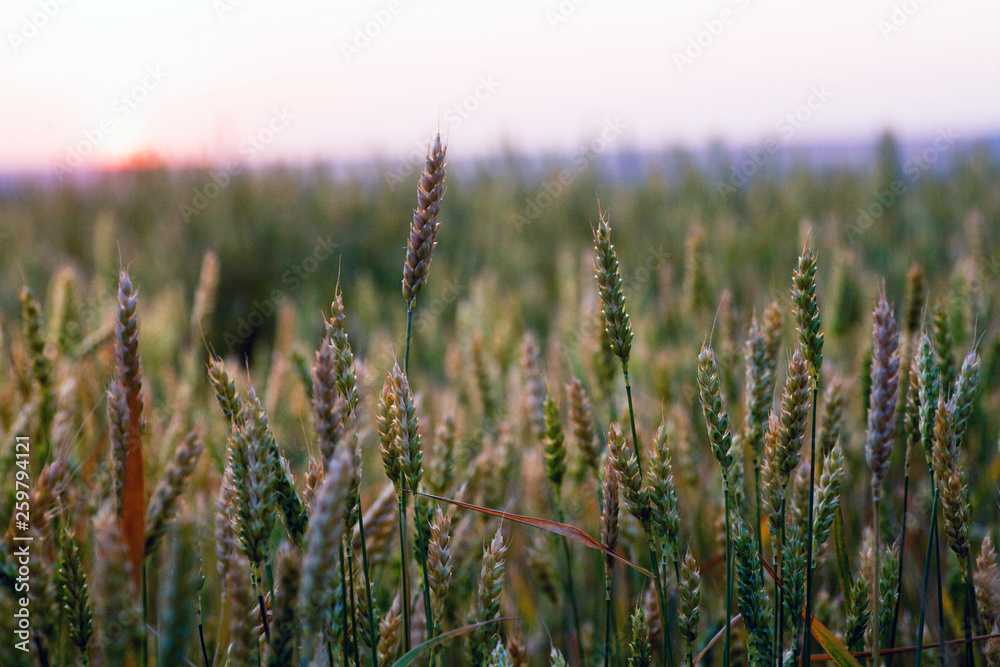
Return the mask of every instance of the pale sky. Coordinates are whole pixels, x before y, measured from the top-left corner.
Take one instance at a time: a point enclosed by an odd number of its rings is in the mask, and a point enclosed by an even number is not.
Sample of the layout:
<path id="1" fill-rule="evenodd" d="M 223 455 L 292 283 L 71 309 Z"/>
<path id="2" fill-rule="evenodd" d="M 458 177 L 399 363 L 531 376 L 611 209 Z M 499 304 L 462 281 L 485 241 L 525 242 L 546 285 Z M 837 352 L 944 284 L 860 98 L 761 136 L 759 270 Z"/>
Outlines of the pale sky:
<path id="1" fill-rule="evenodd" d="M 775 134 L 788 144 L 869 138 L 886 126 L 918 138 L 948 125 L 967 137 L 1000 132 L 1000 4 L 994 0 L 949 3 L 938 0 L 727 0 L 704 2 L 617 0 L 486 1 L 482 0 L 172 0 L 155 4 L 130 0 L 3 0 L 0 11 L 0 170 L 45 169 L 71 158 L 86 166 L 112 165 L 140 151 L 151 151 L 172 163 L 218 163 L 237 158 L 255 164 L 323 160 L 402 159 L 439 126 L 448 134 L 452 158 L 482 156 L 509 146 L 528 152 L 572 150 L 598 136 L 609 121 L 619 123 L 621 146 L 652 149 L 679 142 L 695 147 L 715 138 L 747 144 Z M 700 39 L 702 52 L 686 49 Z M 366 28 L 374 36 L 356 39 Z"/>

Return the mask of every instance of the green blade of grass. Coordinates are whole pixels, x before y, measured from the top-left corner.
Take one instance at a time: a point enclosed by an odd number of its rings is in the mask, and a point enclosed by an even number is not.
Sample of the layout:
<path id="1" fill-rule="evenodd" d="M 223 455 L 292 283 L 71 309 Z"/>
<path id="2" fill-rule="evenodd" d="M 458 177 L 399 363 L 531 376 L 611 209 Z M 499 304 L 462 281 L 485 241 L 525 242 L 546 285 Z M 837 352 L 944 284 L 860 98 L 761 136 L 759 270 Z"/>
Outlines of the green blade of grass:
<path id="1" fill-rule="evenodd" d="M 480 622 L 462 627 L 440 634 L 429 640 L 415 647 L 398 659 L 393 665 L 393 667 L 406 667 L 414 663 L 425 652 L 481 627 L 495 623 L 516 620 L 516 617 L 504 617 Z"/>
<path id="2" fill-rule="evenodd" d="M 811 623 L 811 628 L 812 634 L 823 648 L 827 651 L 829 658 L 835 662 L 839 667 L 861 667 L 861 663 L 856 659 L 842 642 L 823 624 L 813 616 Z"/>
<path id="3" fill-rule="evenodd" d="M 654 575 L 648 570 L 636 564 L 614 551 L 607 548 L 584 531 L 574 526 L 550 520 L 518 515 L 483 507 L 460 501 L 420 492 L 415 493 L 425 497 L 507 520 L 543 530 L 566 538 L 610 556 L 652 579 Z"/>

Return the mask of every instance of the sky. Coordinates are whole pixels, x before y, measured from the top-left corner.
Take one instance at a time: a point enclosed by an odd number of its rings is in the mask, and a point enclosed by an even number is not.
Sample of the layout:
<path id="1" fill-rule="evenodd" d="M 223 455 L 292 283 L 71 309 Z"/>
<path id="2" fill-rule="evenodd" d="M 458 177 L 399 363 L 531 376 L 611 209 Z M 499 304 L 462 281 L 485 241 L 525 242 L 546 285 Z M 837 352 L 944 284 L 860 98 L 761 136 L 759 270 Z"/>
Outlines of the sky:
<path id="1" fill-rule="evenodd" d="M 739 145 L 774 138 L 787 145 L 868 139 L 887 127 L 903 136 L 922 137 L 949 128 L 967 138 L 1000 132 L 1000 2 L 980 0 L 948 4 L 939 0 L 716 0 L 701 2 L 622 0 L 363 0 L 174 0 L 152 3 L 129 0 L 3 0 L 0 14 L 0 171 L 119 166 L 143 154 L 154 154 L 170 164 L 305 163 L 314 161 L 401 160 L 424 148 L 438 127 L 448 137 L 451 158 L 486 156 L 507 148 L 532 153 L 576 150 L 601 136 L 624 147 L 653 149 L 676 144 L 696 147 L 716 138 Z"/>

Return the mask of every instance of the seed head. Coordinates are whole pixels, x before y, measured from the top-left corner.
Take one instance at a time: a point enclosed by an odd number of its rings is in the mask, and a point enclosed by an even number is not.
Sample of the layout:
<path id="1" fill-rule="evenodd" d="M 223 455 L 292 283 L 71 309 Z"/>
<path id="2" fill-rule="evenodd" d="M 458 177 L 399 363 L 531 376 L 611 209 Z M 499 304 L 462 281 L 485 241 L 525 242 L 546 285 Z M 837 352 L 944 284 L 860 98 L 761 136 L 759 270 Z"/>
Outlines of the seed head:
<path id="1" fill-rule="evenodd" d="M 793 273 L 791 293 L 794 313 L 798 328 L 800 343 L 811 374 L 818 379 L 822 368 L 824 335 L 820 330 L 820 318 L 816 287 L 817 260 L 808 242 L 807 242 L 799 258 L 797 267 Z"/>
<path id="2" fill-rule="evenodd" d="M 424 169 L 420 177 L 417 193 L 417 206 L 414 210 L 410 231 L 404 268 L 402 286 L 404 298 L 411 304 L 426 281 L 433 253 L 436 246 L 439 224 L 438 217 L 445 192 L 446 164 L 445 160 L 446 148 L 442 145 L 439 133 L 433 144 L 428 150 Z"/>
<path id="3" fill-rule="evenodd" d="M 211 384 L 226 421 L 227 429 L 231 431 L 240 425 L 243 415 L 243 401 L 238 392 L 235 381 L 226 368 L 222 360 L 213 355 L 209 360 L 208 375 Z"/>
<path id="4" fill-rule="evenodd" d="M 611 230 L 607 217 L 601 212 L 599 223 L 594 232 L 595 257 L 594 264 L 595 274 L 598 284 L 603 306 L 604 325 L 611 343 L 611 349 L 624 365 L 628 363 L 633 335 L 629 318 L 626 308 L 618 260 L 610 238 Z"/>
<path id="5" fill-rule="evenodd" d="M 737 595 L 739 606 L 749 638 L 750 662 L 756 665 L 767 665 L 772 663 L 772 645 L 771 614 L 766 593 L 762 567 L 757 555 L 757 545 L 743 521 L 737 517 L 733 526 L 733 548 L 736 559 Z"/>
<path id="6" fill-rule="evenodd" d="M 318 637 L 322 635 L 327 611 L 332 608 L 336 595 L 336 558 L 344 527 L 344 508 L 347 498 L 351 473 L 351 460 L 346 452 L 337 454 L 330 462 L 324 481 L 317 494 L 313 514 L 305 534 L 299 607 L 302 611 L 304 628 L 307 636 Z"/>
<path id="7" fill-rule="evenodd" d="M 947 394 L 954 385 L 956 377 L 956 362 L 954 350 L 954 340 L 948 319 L 947 310 L 944 300 L 940 298 L 935 303 L 932 321 L 934 350 L 941 372 L 942 386 Z"/>
<path id="8" fill-rule="evenodd" d="M 608 445 L 608 456 L 617 473 L 625 501 L 626 507 L 647 533 L 651 530 L 652 509 L 648 490 L 644 488 L 642 478 L 637 459 L 633 450 L 626 442 L 621 430 L 616 423 L 612 423 L 609 428 Z"/>
<path id="9" fill-rule="evenodd" d="M 619 477 L 612 458 L 608 456 L 605 461 L 604 468 L 604 476 L 602 490 L 603 504 L 601 520 L 601 544 L 610 551 L 616 550 L 619 537 Z M 615 559 L 606 553 L 605 558 L 605 572 L 609 583 Z M 610 596 L 610 586 L 606 590 Z"/>
<path id="10" fill-rule="evenodd" d="M 661 423 L 654 440 L 653 454 L 649 470 L 648 483 L 652 514 L 652 521 L 658 535 L 665 539 L 672 551 L 677 552 L 680 527 L 679 504 L 672 469 L 670 453 L 668 447 L 668 432 L 665 424 Z"/>
<path id="11" fill-rule="evenodd" d="M 911 338 L 919 331 L 921 319 L 927 296 L 926 276 L 923 268 L 919 263 L 913 262 L 907 274 L 906 287 L 905 328 L 907 336 Z"/>
<path id="12" fill-rule="evenodd" d="M 651 663 L 651 648 L 649 642 L 647 626 L 641 596 L 637 603 L 635 610 L 631 618 L 632 634 L 632 639 L 629 645 L 630 654 L 627 667 L 648 667 Z"/>
<path id="13" fill-rule="evenodd" d="M 335 353 L 329 337 L 326 336 L 316 354 L 316 359 L 312 374 L 312 398 L 313 414 L 320 452 L 324 463 L 334 456 L 336 449 L 344 434 L 344 399 L 338 394 Z"/>
<path id="14" fill-rule="evenodd" d="M 700 572 L 696 562 L 691 553 L 687 551 L 681 564 L 680 579 L 678 590 L 678 621 L 680 633 L 684 643 L 686 655 L 690 658 L 697 639 L 700 622 L 701 588 Z"/>
<path id="15" fill-rule="evenodd" d="M 545 403 L 547 396 L 544 375 L 542 370 L 539 347 L 536 338 L 528 331 L 523 338 L 521 348 L 521 363 L 525 388 L 524 393 L 524 407 L 527 420 L 532 433 L 540 443 L 544 439 L 546 426 Z"/>
<path id="16" fill-rule="evenodd" d="M 703 345 L 698 358 L 698 376 L 699 393 L 713 454 L 722 467 L 724 479 L 728 479 L 728 472 L 733 462 L 732 447 L 732 438 L 724 399 L 721 392 L 721 385 L 718 367 L 711 346 Z"/>
<path id="17" fill-rule="evenodd" d="M 146 518 L 146 535 L 145 552 L 147 557 L 155 551 L 167 528 L 167 524 L 173 517 L 176 512 L 176 504 L 179 497 L 183 494 L 187 481 L 193 472 L 204 446 L 199 428 L 190 433 L 177 448 L 162 478 L 155 489 L 152 499 L 147 507 Z"/>
<path id="18" fill-rule="evenodd" d="M 545 467 L 546 475 L 558 494 L 566 471 L 566 454 L 565 441 L 559 409 L 551 395 L 547 395 L 544 402 L 545 425 L 543 440 Z"/>
<path id="19" fill-rule="evenodd" d="M 579 454 L 574 472 L 577 481 L 581 481 L 587 470 L 593 471 L 595 478 L 599 476 L 600 458 L 599 446 L 596 435 L 592 406 L 582 382 L 579 377 L 574 376 L 566 385 L 566 390 L 569 406 L 569 420 Z"/>
<path id="20" fill-rule="evenodd" d="M 871 480 L 873 499 L 880 500 L 882 492 L 882 482 L 888 470 L 888 464 L 893 445 L 898 381 L 899 359 L 897 353 L 898 336 L 894 314 L 883 292 L 879 296 L 873 314 L 873 337 L 871 379 L 871 392 L 868 413 L 868 427 L 866 447 L 866 459 L 872 472 Z"/>
<path id="21" fill-rule="evenodd" d="M 759 329 L 756 314 L 752 319 L 745 347 L 745 406 L 744 439 L 756 458 L 760 457 L 763 447 L 763 431 L 766 424 L 770 406 L 770 395 L 772 380 L 767 364 L 767 341 L 765 335 Z"/>

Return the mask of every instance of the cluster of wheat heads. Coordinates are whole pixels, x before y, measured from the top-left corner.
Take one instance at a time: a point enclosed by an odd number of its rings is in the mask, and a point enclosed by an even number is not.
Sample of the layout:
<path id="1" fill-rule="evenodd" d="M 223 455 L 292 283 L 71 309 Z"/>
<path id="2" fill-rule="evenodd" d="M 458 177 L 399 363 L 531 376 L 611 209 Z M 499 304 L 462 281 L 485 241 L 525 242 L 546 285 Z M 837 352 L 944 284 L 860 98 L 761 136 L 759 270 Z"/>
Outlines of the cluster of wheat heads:
<path id="1" fill-rule="evenodd" d="M 23 327 L 3 357 L 3 514 L 11 519 L 0 556 L 0 628 L 13 638 L 21 596 L 31 601 L 28 650 L 0 644 L 0 665 L 25 665 L 452 665 L 785 665 L 822 653 L 841 665 L 915 660 L 1000 665 L 1000 570 L 990 533 L 996 526 L 997 457 L 972 441 L 993 424 L 995 356 L 983 367 L 976 338 L 959 364 L 956 339 L 967 340 L 941 301 L 928 313 L 926 277 L 915 265 L 899 319 L 883 288 L 873 303 L 870 341 L 832 337 L 832 354 L 820 319 L 817 247 L 809 240 L 791 271 L 790 318 L 782 298 L 764 294 L 740 336 L 730 295 L 723 295 L 714 327 L 700 313 L 711 307 L 707 233 L 692 230 L 679 308 L 693 324 L 669 344 L 673 369 L 664 391 L 649 369 L 659 339 L 652 319 L 630 310 L 608 213 L 598 210 L 587 296 L 553 318 L 574 320 L 540 342 L 494 295 L 474 293 L 465 306 L 442 369 L 410 375 L 413 325 L 437 242 L 446 176 L 445 148 L 439 138 L 428 149 L 405 255 L 402 286 L 406 323 L 403 359 L 355 356 L 344 292 L 337 286 L 312 360 L 292 348 L 294 317 L 281 314 L 271 373 L 255 386 L 248 368 L 203 349 L 220 273 L 215 255 L 207 254 L 189 318 L 170 317 L 180 353 L 166 362 L 153 344 L 148 367 L 140 357 L 139 293 L 126 269 L 118 277 L 112 320 L 80 335 L 76 275 L 57 274 L 46 310 L 29 289 L 22 292 Z M 12 443 L 18 434 L 31 440 L 31 459 L 21 465 Z M 22 495 L 6 483 L 22 468 L 31 484 Z M 21 535 L 34 540 L 27 564 L 17 557 Z M 23 528 L 15 517 L 24 502 L 31 518 Z"/>

